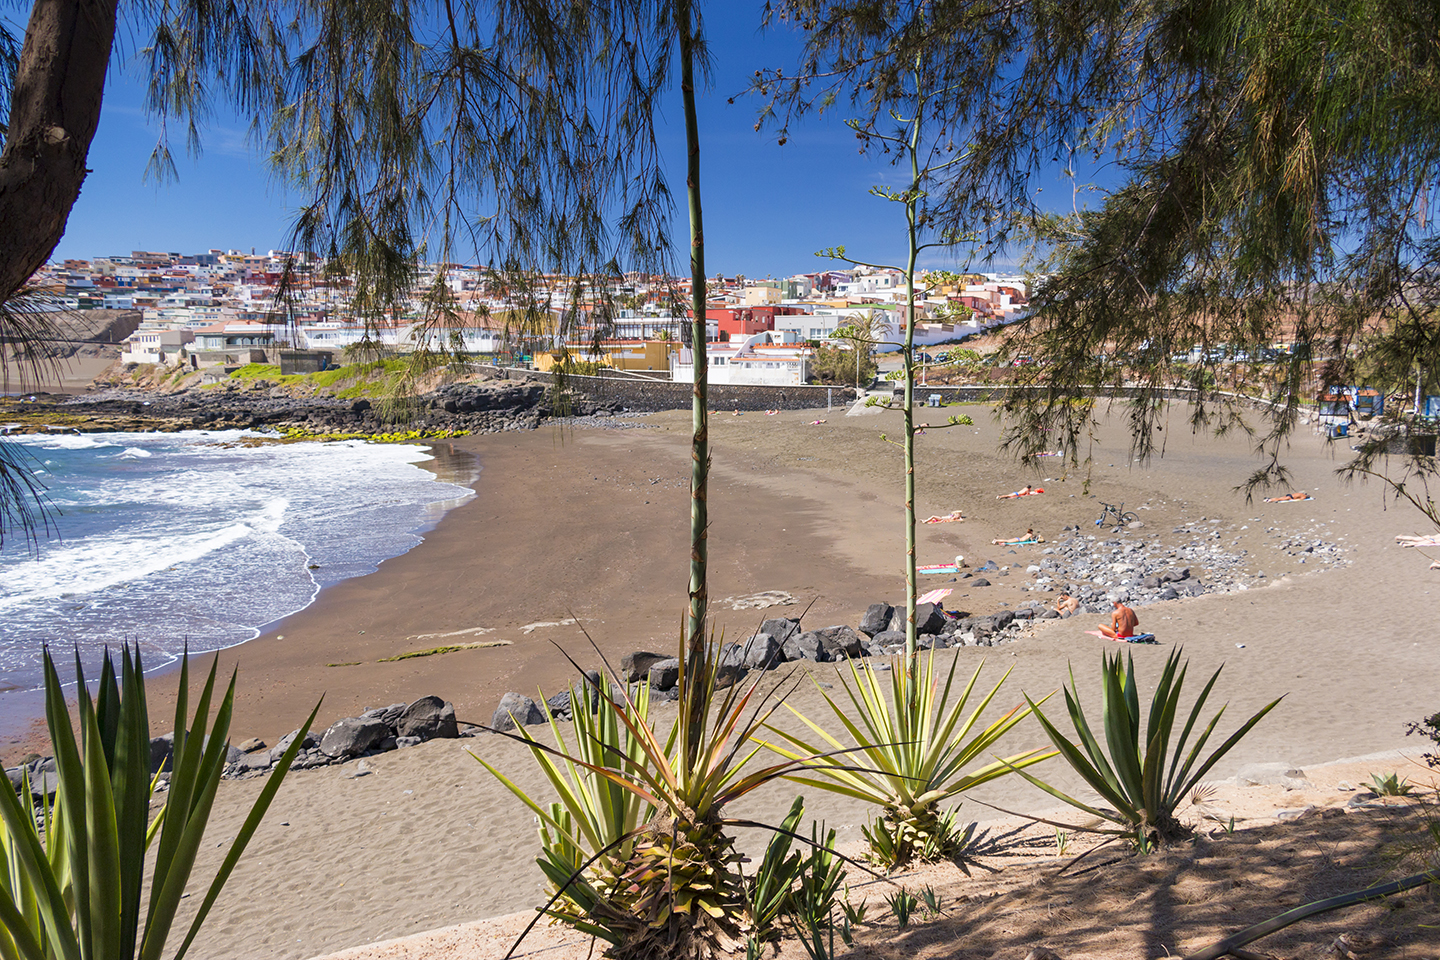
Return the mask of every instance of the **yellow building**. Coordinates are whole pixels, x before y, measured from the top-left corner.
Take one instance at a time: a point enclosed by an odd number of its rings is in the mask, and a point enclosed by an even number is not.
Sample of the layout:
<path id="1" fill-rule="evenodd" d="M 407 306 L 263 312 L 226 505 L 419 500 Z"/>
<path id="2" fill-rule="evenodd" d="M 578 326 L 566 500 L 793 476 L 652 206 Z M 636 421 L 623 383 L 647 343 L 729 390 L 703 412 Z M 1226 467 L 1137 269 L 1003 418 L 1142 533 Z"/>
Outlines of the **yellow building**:
<path id="1" fill-rule="evenodd" d="M 617 370 L 638 371 L 669 371 L 669 354 L 680 346 L 675 341 L 647 340 L 643 341 L 602 341 L 597 352 L 593 343 L 569 344 L 568 355 L 571 361 L 578 363 L 597 363 L 601 366 Z M 551 351 L 535 356 L 535 368 L 541 371 L 549 371 L 562 361 L 561 351 Z"/>

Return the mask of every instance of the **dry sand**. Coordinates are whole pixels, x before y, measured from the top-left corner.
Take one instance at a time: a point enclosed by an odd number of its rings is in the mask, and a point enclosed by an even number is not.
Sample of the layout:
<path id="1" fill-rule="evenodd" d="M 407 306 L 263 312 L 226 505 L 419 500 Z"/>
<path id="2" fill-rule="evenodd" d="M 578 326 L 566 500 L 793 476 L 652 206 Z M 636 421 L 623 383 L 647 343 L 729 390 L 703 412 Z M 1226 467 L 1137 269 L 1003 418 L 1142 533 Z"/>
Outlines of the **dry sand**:
<path id="1" fill-rule="evenodd" d="M 1099 432 L 1088 483 L 1051 460 L 1032 470 L 995 451 L 998 428 L 985 407 L 972 407 L 977 426 L 929 432 L 919 440 L 919 515 L 964 509 L 968 522 L 921 527 L 920 562 L 941 562 L 961 552 L 972 562 L 1029 563 L 1038 549 L 991 547 L 988 541 L 1033 527 L 1053 540 L 1067 523 L 1091 532 L 1099 498 L 1139 510 L 1150 534 L 1208 516 L 1273 580 L 1269 588 L 1159 604 L 1138 611 L 1163 646 L 1133 649 L 1142 681 L 1154 675 L 1170 645 L 1184 644 L 1194 675 L 1227 663 L 1216 695 L 1231 702 L 1224 729 L 1283 692 L 1285 700 L 1213 773 L 1224 779 L 1246 762 L 1280 760 L 1303 765 L 1402 747 L 1405 722 L 1435 712 L 1439 673 L 1428 560 L 1393 543 L 1396 533 L 1424 532 L 1415 512 L 1387 506 L 1380 487 L 1348 487 L 1332 476 L 1338 463 L 1324 443 L 1306 433 L 1286 456 L 1297 485 L 1317 499 L 1293 504 L 1248 503 L 1234 489 L 1256 466 L 1244 439 L 1190 438 L 1179 411 L 1164 459 L 1132 465 L 1121 418 Z M 656 430 L 554 430 L 461 439 L 453 448 L 479 456 L 476 499 L 453 511 L 418 547 L 366 576 L 331 587 L 311 607 L 220 658 L 241 671 L 234 732 L 275 742 L 325 693 L 320 726 L 368 707 L 435 694 L 455 702 L 460 719 L 486 721 L 503 691 L 559 690 L 572 676 L 552 639 L 588 667 L 597 663 L 572 616 L 613 659 L 632 649 L 672 650 L 684 604 L 688 525 L 688 413 L 644 417 Z M 191 956 L 301 958 L 534 907 L 540 898 L 533 819 L 465 753 L 473 749 L 535 787 L 538 779 L 523 750 L 496 737 L 426 744 L 369 760 L 370 774 L 355 779 L 356 764 L 291 774 Z M 810 627 L 857 622 L 867 603 L 903 596 L 900 450 L 878 435 L 899 433 L 895 413 L 849 418 L 838 408 L 829 414 L 797 413 L 714 416 L 710 544 L 712 598 L 717 600 L 769 590 L 788 591 L 798 604 L 758 611 L 714 603 L 716 626 L 733 638 L 769 615 L 796 615 L 808 603 Z M 987 659 L 990 678 L 1013 666 L 1003 704 L 1056 689 L 1073 662 L 1084 694 L 1091 693 L 1104 643 L 1083 633 L 1097 617 L 1044 623 L 1017 644 L 956 652 L 963 671 Z M 211 875 L 260 783 L 224 783 L 197 878 Z M 1275 531 L 1341 542 L 1353 565 L 1321 572 L 1275 550 Z M 422 636 L 478 628 L 512 645 L 388 663 L 379 658 L 444 642 Z M 1016 574 L 985 590 L 960 590 L 946 603 L 981 614 L 1029 598 Z M 809 810 L 853 841 L 868 811 L 823 795 L 809 798 Z M 1025 813 L 1054 803 L 1025 784 L 1000 783 L 983 798 Z M 776 785 L 735 813 L 777 821 L 794 789 Z M 166 716 L 175 679 L 152 682 L 152 716 Z M 1044 496 L 999 502 L 994 495 L 1040 480 Z M 793 701 L 812 717 L 824 715 L 815 689 L 802 687 Z M 1041 742 L 1028 722 L 1010 742 L 1016 750 Z M 451 956 L 447 946 L 393 956 Z M 970 802 L 966 814 L 981 820 L 995 814 Z M 834 668 L 820 667 L 816 679 L 834 684 Z"/>

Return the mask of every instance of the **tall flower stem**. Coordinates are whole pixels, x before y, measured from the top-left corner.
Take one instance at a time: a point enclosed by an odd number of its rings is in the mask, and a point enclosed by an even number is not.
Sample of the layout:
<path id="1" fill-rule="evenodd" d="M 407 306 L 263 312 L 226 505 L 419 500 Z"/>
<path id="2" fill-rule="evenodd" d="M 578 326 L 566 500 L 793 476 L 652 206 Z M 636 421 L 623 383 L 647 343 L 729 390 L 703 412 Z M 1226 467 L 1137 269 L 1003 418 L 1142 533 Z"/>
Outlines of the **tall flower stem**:
<path id="1" fill-rule="evenodd" d="M 691 513 L 691 549 L 686 636 L 688 650 L 703 642 L 708 604 L 707 574 L 708 478 L 709 467 L 708 428 L 708 363 L 706 351 L 706 284 L 704 260 L 704 237 L 700 182 L 700 151 L 695 97 L 694 66 L 695 55 L 694 14 L 690 0 L 681 0 L 677 5 L 680 40 L 679 44 L 682 92 L 687 151 L 686 183 L 690 224 L 693 370 Z"/>

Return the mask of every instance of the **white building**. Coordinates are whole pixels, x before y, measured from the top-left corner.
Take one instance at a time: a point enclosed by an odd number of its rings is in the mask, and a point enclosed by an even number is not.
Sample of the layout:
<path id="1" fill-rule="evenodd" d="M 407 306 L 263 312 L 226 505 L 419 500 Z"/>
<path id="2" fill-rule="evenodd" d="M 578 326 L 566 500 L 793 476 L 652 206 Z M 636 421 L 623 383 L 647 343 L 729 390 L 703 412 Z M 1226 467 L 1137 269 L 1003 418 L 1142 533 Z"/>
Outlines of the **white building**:
<path id="1" fill-rule="evenodd" d="M 770 332 L 753 335 L 742 341 L 707 344 L 707 379 L 709 383 L 787 386 L 804 384 L 809 378 L 811 351 L 807 344 L 776 343 Z M 671 354 L 670 362 L 671 378 L 676 382 L 695 382 L 694 353 L 688 347 Z"/>
<path id="2" fill-rule="evenodd" d="M 173 363 L 180 359 L 183 348 L 194 341 L 195 337 L 192 330 L 181 328 L 153 327 L 148 328 L 142 327 L 126 338 L 120 359 L 125 363 Z"/>

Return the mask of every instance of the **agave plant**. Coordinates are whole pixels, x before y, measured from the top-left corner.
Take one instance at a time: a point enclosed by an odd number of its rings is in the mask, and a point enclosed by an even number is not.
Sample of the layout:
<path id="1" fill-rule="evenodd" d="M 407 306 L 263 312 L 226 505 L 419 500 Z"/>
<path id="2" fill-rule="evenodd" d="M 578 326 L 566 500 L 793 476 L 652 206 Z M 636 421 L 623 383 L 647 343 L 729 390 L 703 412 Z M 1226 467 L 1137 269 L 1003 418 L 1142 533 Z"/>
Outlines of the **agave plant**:
<path id="1" fill-rule="evenodd" d="M 34 960 L 157 960 L 164 952 L 201 843 L 226 758 L 234 692 L 234 676 L 206 735 L 218 664 L 213 664 L 193 718 L 187 725 L 188 657 L 182 663 L 175 718 L 174 762 L 165 806 L 152 822 L 148 808 L 157 781 L 150 771 L 150 736 L 140 655 L 126 648 L 118 680 L 108 651 L 103 662 L 97 697 L 92 700 L 77 658 L 79 738 L 72 727 L 61 685 L 48 649 L 44 656 L 47 725 L 55 753 L 58 783 L 54 805 L 35 806 L 27 782 L 22 785 L 23 800 L 8 789 L 0 789 L 0 844 L 6 869 L 0 870 L 0 957 Z M 184 957 L 280 786 L 319 708 L 319 704 L 280 760 L 231 845 L 173 958 Z M 156 842 L 147 909 L 140 912 L 147 850 Z"/>
<path id="2" fill-rule="evenodd" d="M 500 771 L 478 756 L 477 760 L 538 815 L 542 854 L 537 861 L 551 883 L 550 915 L 574 926 L 585 928 L 587 907 L 576 899 L 583 887 L 570 882 L 579 873 L 598 896 L 610 895 L 625 862 L 632 856 L 637 827 L 651 819 L 656 808 L 638 794 L 595 772 L 593 768 L 625 769 L 645 761 L 642 740 L 632 737 L 616 710 L 608 707 L 587 683 L 588 689 L 571 688 L 574 740 L 572 749 L 553 715 L 548 719 L 558 750 L 551 752 L 532 740 L 526 745 L 560 799 L 542 808 Z M 649 685 L 641 685 L 634 693 L 631 703 L 637 722 L 648 725 Z"/>
<path id="3" fill-rule="evenodd" d="M 733 826 L 764 826 L 723 817 L 724 806 L 798 767 L 798 759 L 751 770 L 742 769 L 760 748 L 748 742 L 779 702 L 752 704 L 759 679 L 744 689 L 731 685 L 721 695 L 717 683 L 719 642 L 681 639 L 677 717 L 663 741 L 653 728 L 643 706 L 646 685 L 637 693 L 620 687 L 618 697 L 601 696 L 600 708 L 626 735 L 624 750 L 618 740 L 587 757 L 536 741 L 522 726 L 515 732 L 495 731 L 526 744 L 552 777 L 571 821 L 534 799 L 484 760 L 480 761 L 541 819 L 543 837 L 569 845 L 562 851 L 547 849 L 538 862 L 559 888 L 542 911 L 609 943 L 608 955 L 620 958 L 713 958 L 731 953 L 743 942 L 748 926 L 741 858 L 727 829 Z M 650 818 L 616 837 L 615 832 L 587 834 L 565 792 L 575 786 L 570 771 L 600 779 L 635 798 Z M 562 864 L 574 861 L 570 846 L 588 855 L 568 876 L 562 876 Z M 556 907 L 564 897 L 571 905 Z"/>
<path id="4" fill-rule="evenodd" d="M 1169 654 L 1151 701 L 1143 741 L 1140 728 L 1140 706 L 1132 655 L 1122 664 L 1120 654 L 1104 655 L 1102 712 L 1107 753 L 1093 733 L 1081 707 L 1072 668 L 1070 688 L 1065 690 L 1066 705 L 1080 743 L 1071 743 L 1033 702 L 1035 716 L 1062 756 L 1111 809 L 1099 808 L 1068 795 L 1022 771 L 1020 775 L 1051 795 L 1099 819 L 1116 825 L 1096 831 L 1126 837 L 1143 850 L 1185 839 L 1192 833 L 1175 815 L 1179 805 L 1211 768 L 1283 699 L 1283 695 L 1259 710 L 1205 759 L 1201 759 L 1202 751 L 1224 712 L 1224 705 L 1216 712 L 1187 753 L 1186 748 L 1205 703 L 1223 668 L 1217 668 L 1200 694 L 1176 740 L 1174 733 L 1188 661 L 1182 662 L 1180 648 Z"/>
<path id="5" fill-rule="evenodd" d="M 935 679 L 933 649 L 928 656 L 901 657 L 894 660 L 888 681 L 881 678 L 872 664 L 850 665 L 851 678 L 840 677 L 858 721 L 817 684 L 821 694 L 855 746 L 849 747 L 793 707 L 789 709 L 820 739 L 810 740 L 769 724 L 764 727 L 787 745 L 767 741 L 769 748 L 798 764 L 804 758 L 803 771 L 788 774 L 792 781 L 863 800 L 881 807 L 880 817 L 864 829 L 872 861 L 890 870 L 913 861 L 955 856 L 963 839 L 953 810 L 942 809 L 945 803 L 960 793 L 1055 755 L 1054 750 L 1032 749 L 970 769 L 1033 708 L 1019 705 L 977 732 L 980 716 L 995 698 L 1010 671 L 965 715 L 983 668 L 981 664 L 961 691 L 954 686 L 958 661 L 953 659 L 942 688 Z"/>

